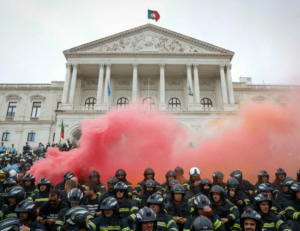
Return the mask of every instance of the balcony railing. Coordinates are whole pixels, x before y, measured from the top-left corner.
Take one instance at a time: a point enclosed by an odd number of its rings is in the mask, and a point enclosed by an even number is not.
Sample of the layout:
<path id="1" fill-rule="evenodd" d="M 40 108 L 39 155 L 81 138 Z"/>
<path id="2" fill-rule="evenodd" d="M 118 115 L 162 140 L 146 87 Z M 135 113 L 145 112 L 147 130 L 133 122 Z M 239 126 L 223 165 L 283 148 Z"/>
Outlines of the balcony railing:
<path id="1" fill-rule="evenodd" d="M 73 110 L 90 110 L 90 111 L 94 110 L 94 106 L 89 106 L 85 105 L 87 106 L 75 106 L 74 105 Z"/>

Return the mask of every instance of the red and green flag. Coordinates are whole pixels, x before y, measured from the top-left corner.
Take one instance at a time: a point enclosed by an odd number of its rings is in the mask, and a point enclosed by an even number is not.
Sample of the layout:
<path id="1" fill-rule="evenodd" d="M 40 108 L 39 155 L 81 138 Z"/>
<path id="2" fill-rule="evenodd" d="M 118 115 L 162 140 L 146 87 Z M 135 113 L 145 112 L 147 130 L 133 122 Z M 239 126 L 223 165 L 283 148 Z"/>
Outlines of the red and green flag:
<path id="1" fill-rule="evenodd" d="M 65 139 L 64 138 L 64 125 L 62 120 L 61 127 L 61 138 Z"/>
<path id="2" fill-rule="evenodd" d="M 148 10 L 148 19 L 152 19 L 156 21 L 157 22 L 160 18 L 160 16 L 158 12 L 156 11 Z"/>

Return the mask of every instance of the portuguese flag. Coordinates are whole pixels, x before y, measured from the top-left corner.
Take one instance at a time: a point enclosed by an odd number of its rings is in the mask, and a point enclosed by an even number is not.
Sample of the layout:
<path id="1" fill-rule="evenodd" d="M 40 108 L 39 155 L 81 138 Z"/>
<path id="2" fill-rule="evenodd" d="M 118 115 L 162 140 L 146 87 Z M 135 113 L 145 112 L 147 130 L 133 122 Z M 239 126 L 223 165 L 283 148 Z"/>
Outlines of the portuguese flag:
<path id="1" fill-rule="evenodd" d="M 152 19 L 156 21 L 157 22 L 160 18 L 160 16 L 158 12 L 156 11 L 148 10 L 148 19 Z"/>
<path id="2" fill-rule="evenodd" d="M 64 125 L 62 120 L 61 127 L 61 138 L 65 139 L 64 138 Z"/>

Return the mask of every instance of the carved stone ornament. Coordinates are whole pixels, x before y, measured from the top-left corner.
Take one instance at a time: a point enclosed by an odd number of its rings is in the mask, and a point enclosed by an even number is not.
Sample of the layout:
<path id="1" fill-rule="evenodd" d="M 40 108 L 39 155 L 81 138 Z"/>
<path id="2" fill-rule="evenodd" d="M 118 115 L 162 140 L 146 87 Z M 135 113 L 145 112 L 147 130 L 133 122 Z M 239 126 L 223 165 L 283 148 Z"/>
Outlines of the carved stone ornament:
<path id="1" fill-rule="evenodd" d="M 6 96 L 5 95 L 7 103 L 8 101 L 13 100 L 19 102 L 21 100 L 21 96 L 20 96 L 16 94 L 10 94 Z"/>
<path id="2" fill-rule="evenodd" d="M 35 94 L 31 96 L 30 97 L 31 102 L 34 100 L 41 100 L 43 103 L 46 98 L 45 96 L 39 94 Z"/>
<path id="3" fill-rule="evenodd" d="M 168 85 L 171 86 L 180 86 L 181 82 L 181 80 L 177 79 L 171 79 L 167 81 Z"/>
<path id="4" fill-rule="evenodd" d="M 89 52 L 93 51 L 98 52 L 162 52 L 183 53 L 214 53 L 199 47 L 194 46 L 190 44 L 182 42 L 177 39 L 166 36 L 149 31 L 138 34 L 125 38 L 121 38 L 115 42 L 107 43 L 99 47 L 89 50 Z"/>

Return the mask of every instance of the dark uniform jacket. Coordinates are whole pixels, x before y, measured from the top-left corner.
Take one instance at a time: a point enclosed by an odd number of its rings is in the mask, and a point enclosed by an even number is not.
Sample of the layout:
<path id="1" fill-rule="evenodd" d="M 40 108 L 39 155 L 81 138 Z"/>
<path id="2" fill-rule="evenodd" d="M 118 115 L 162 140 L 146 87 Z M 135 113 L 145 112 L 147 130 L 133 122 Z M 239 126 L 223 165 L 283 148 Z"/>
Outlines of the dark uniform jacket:
<path id="1" fill-rule="evenodd" d="M 33 185 L 33 186 L 29 188 L 25 186 L 25 183 L 23 187 L 26 193 L 26 196 L 29 197 L 35 193 L 36 192 L 38 192 L 37 186 L 35 185 Z"/>
<path id="2" fill-rule="evenodd" d="M 201 192 L 200 185 L 198 185 L 195 187 L 194 185 L 195 181 L 192 181 L 191 179 L 187 181 L 183 184 L 183 188 L 184 187 L 186 192 L 191 191 L 193 195 L 194 195 Z M 198 180 L 201 180 L 201 178 L 198 178 Z"/>
<path id="3" fill-rule="evenodd" d="M 15 209 L 17 205 L 13 205 L 15 206 L 8 206 L 3 208 L 0 212 L 0 220 L 2 220 L 8 218 L 12 218 L 17 217 L 17 213 L 15 213 Z"/>
<path id="4" fill-rule="evenodd" d="M 286 219 L 289 220 L 295 220 L 300 221 L 300 201 L 296 200 L 291 200 L 287 202 L 285 210 Z"/>
<path id="5" fill-rule="evenodd" d="M 278 178 L 277 178 L 273 181 L 272 186 L 275 188 L 273 189 L 282 190 L 282 187 L 281 182 L 283 181 Z"/>
<path id="6" fill-rule="evenodd" d="M 125 218 L 121 218 L 119 214 L 112 219 L 108 219 L 103 215 L 102 215 L 92 220 L 91 225 L 95 231 L 108 231 L 106 230 L 113 231 L 130 231 L 130 230 L 127 219 Z"/>
<path id="7" fill-rule="evenodd" d="M 263 230 L 266 231 L 292 231 L 288 225 L 286 224 L 284 224 L 284 222 L 276 216 L 273 212 L 269 212 L 267 216 L 263 217 L 262 215 L 263 226 Z"/>
<path id="8" fill-rule="evenodd" d="M 221 220 L 219 216 L 215 215 L 214 212 L 213 212 L 208 215 L 207 214 L 207 218 L 212 222 L 215 231 L 225 231 L 225 227 Z M 184 227 L 183 231 L 190 231 L 192 227 L 192 222 L 200 215 L 195 215 L 191 217 L 189 217 L 184 225 Z M 197 213 L 197 211 L 194 212 Z"/>
<path id="9" fill-rule="evenodd" d="M 157 227 L 159 231 L 178 231 L 178 228 L 175 221 L 173 219 L 171 215 L 164 213 L 155 214 L 157 215 Z"/>
<path id="10" fill-rule="evenodd" d="M 220 217 L 221 218 L 227 218 L 228 220 L 229 221 L 225 223 L 225 230 L 240 230 L 239 219 L 239 211 L 237 207 L 233 204 L 232 203 L 225 200 L 226 201 L 222 201 L 221 205 L 218 205 L 213 202 L 212 201 L 211 207 L 214 213 Z"/>
<path id="11" fill-rule="evenodd" d="M 104 184 L 99 181 L 96 183 L 95 182 L 96 188 L 96 193 L 101 196 L 103 192 L 104 193 L 106 191 L 106 187 L 105 184 Z M 83 184 L 82 187 L 85 188 L 87 183 L 85 184 Z"/>
<path id="12" fill-rule="evenodd" d="M 45 226 L 39 223 L 35 220 L 33 221 L 27 226 L 26 227 L 30 228 L 30 231 L 41 230 L 46 231 L 46 228 L 44 227 Z"/>
<path id="13" fill-rule="evenodd" d="M 243 179 L 241 183 L 240 184 L 240 189 L 248 196 L 250 196 L 250 192 L 248 191 L 252 190 L 250 191 L 255 192 L 256 189 L 257 188 L 248 181 Z"/>
<path id="14" fill-rule="evenodd" d="M 144 183 L 148 180 L 143 180 L 143 181 L 138 183 L 135 187 L 132 193 L 132 195 L 138 195 L 139 193 L 139 192 L 143 191 L 144 187 Z M 163 196 L 163 194 L 161 186 L 158 182 L 153 179 L 155 181 L 156 185 L 156 193 L 161 194 L 159 195 Z"/>
<path id="15" fill-rule="evenodd" d="M 213 186 L 217 185 L 221 187 L 226 190 L 227 190 L 227 184 L 223 182 L 224 183 L 218 184 L 220 183 L 213 182 Z"/>
<path id="16" fill-rule="evenodd" d="M 134 224 L 136 221 L 136 215 L 138 212 L 138 208 L 134 202 L 128 198 L 125 198 L 125 199 L 123 202 L 119 203 L 119 213 L 122 218 L 126 218 L 128 221 L 130 229 L 133 229 L 134 225 Z"/>
<path id="17" fill-rule="evenodd" d="M 279 191 L 277 197 L 276 201 L 284 208 L 286 207 L 287 203 L 292 197 L 293 196 L 289 193 L 286 193 L 282 191 Z"/>
<path id="18" fill-rule="evenodd" d="M 147 201 L 150 196 L 154 193 L 157 193 L 154 191 L 150 192 L 152 193 L 147 192 L 147 193 L 144 192 L 138 195 L 137 196 L 134 200 L 133 200 L 136 205 L 139 209 L 145 206 L 147 206 Z"/>
<path id="19" fill-rule="evenodd" d="M 61 190 L 59 191 L 64 191 L 65 187 L 65 182 L 61 182 L 57 184 L 55 188 L 56 189 Z"/>
<path id="20" fill-rule="evenodd" d="M 48 191 L 47 191 L 43 193 L 38 191 L 36 192 L 32 195 L 27 198 L 32 201 L 36 204 L 37 209 L 38 208 L 44 204 L 45 202 L 49 201 L 49 196 L 50 192 Z"/>
<path id="21" fill-rule="evenodd" d="M 161 185 L 162 193 L 163 193 L 163 197 L 170 193 L 169 186 L 169 182 L 167 181 Z"/>
<path id="22" fill-rule="evenodd" d="M 238 207 L 240 214 L 242 213 L 243 208 L 244 208 L 250 205 L 250 201 L 246 195 L 240 190 L 236 190 L 235 192 L 235 196 L 233 197 L 230 196 L 230 192 L 225 193 L 227 194 L 227 198 L 230 202 Z M 238 201 L 240 200 L 244 202 L 243 203 L 242 205 L 238 205 L 237 202 Z"/>

